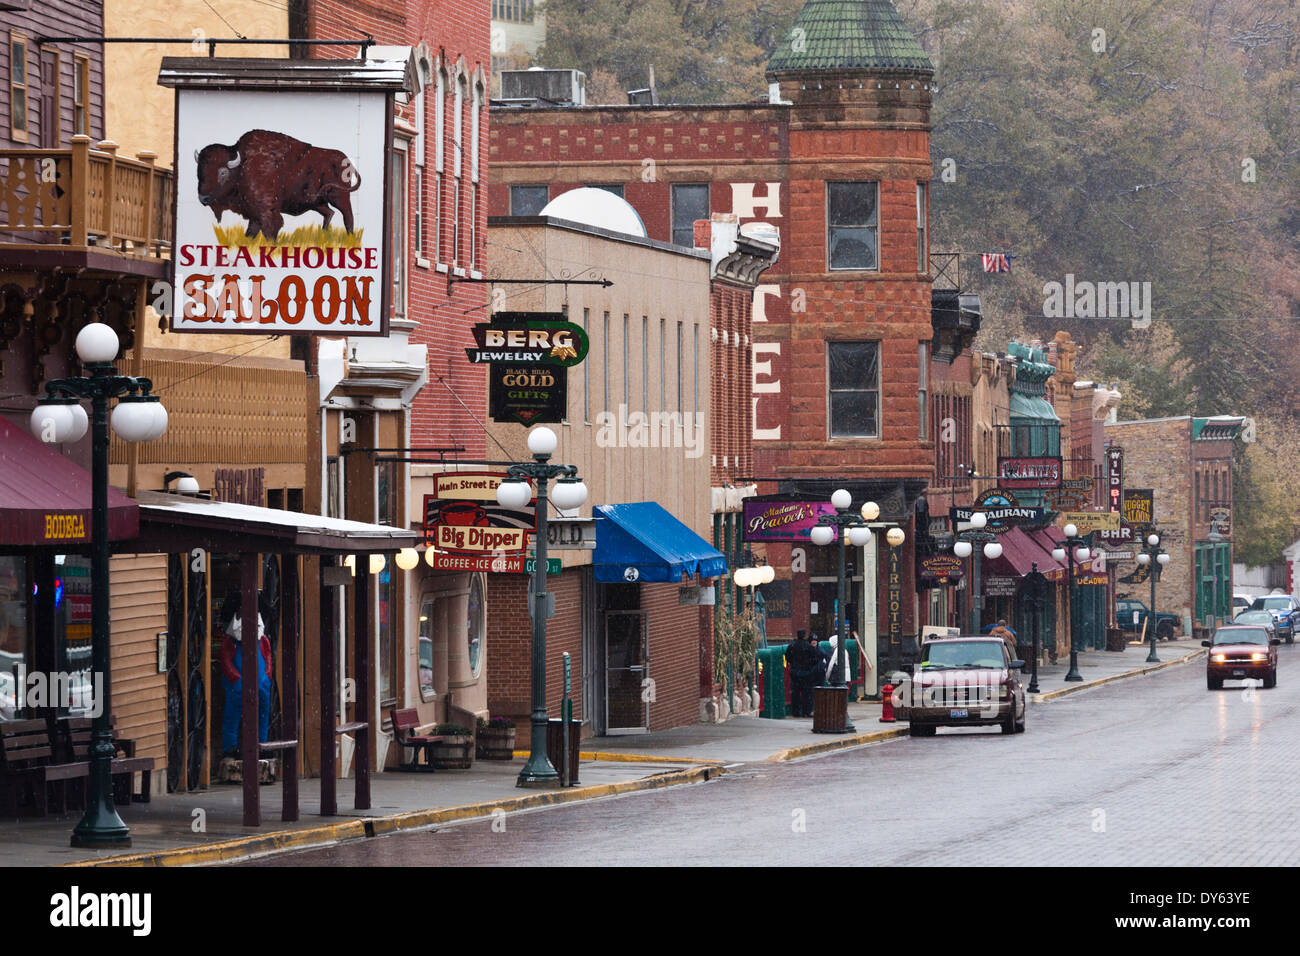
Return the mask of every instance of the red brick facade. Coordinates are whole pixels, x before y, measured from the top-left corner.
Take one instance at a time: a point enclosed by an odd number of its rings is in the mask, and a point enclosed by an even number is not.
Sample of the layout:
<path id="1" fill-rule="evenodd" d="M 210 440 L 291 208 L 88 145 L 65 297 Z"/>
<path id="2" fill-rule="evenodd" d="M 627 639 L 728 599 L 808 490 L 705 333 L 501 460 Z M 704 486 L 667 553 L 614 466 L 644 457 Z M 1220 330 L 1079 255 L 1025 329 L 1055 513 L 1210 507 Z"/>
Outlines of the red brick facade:
<path id="1" fill-rule="evenodd" d="M 358 29 L 371 34 L 380 45 L 426 46 L 433 72 L 423 93 L 424 136 L 417 138 L 415 101 L 400 107 L 395 141 L 407 147 L 397 153 L 406 158 L 406 302 L 393 311 L 418 324 L 410 333 L 410 343 L 428 346 L 429 381 L 416 398 L 412 409 L 411 446 L 464 447 L 463 457 L 480 458 L 486 454 L 485 436 L 473 419 L 482 417 L 486 407 L 486 378 L 481 369 L 466 363 L 463 350 L 472 324 L 482 320 L 487 310 L 486 285 L 448 282 L 460 269 L 464 278 L 485 268 L 489 121 L 486 94 L 489 64 L 489 10 L 469 0 L 435 0 L 431 2 L 377 3 L 366 0 L 313 0 L 308 7 L 306 35 L 314 38 L 356 40 Z M 313 58 L 355 56 L 350 47 L 310 47 Z M 442 72 L 442 171 L 438 171 L 438 73 Z M 476 183 L 472 152 L 475 103 L 478 107 L 479 141 Z M 416 150 L 423 150 L 423 167 L 417 160 Z M 422 224 L 423 236 L 416 236 L 416 223 Z M 455 146 L 458 132 L 464 149 Z"/>

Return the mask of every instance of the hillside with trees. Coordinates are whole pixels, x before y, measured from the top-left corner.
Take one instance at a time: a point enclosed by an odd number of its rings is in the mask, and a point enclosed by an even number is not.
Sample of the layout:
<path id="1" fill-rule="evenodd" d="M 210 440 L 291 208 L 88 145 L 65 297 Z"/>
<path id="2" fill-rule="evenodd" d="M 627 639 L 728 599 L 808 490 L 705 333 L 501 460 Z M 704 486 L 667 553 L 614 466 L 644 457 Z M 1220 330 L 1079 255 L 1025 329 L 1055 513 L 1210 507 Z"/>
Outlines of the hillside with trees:
<path id="1" fill-rule="evenodd" d="M 1293 0 L 895 0 L 934 64 L 932 250 L 1011 253 L 1011 273 L 984 276 L 973 257 L 962 263 L 984 300 L 985 325 L 975 347 L 999 352 L 1011 338 L 1047 338 L 1064 327 L 1081 346 L 1079 376 L 1119 384 L 1124 418 L 1245 413 L 1256 418 L 1255 437 L 1238 468 L 1236 560 L 1267 563 L 1300 534 L 1294 470 L 1300 402 L 1300 210 L 1294 201 L 1300 181 L 1300 10 Z M 644 86 L 653 65 L 661 102 L 744 102 L 765 97 L 764 64 L 788 33 L 802 0 L 547 0 L 548 39 L 537 62 L 586 70 L 603 102 L 621 102 L 621 90 Z M 1125 319 L 1043 318 L 1046 285 L 1069 276 L 1081 281 L 1150 283 L 1150 325 L 1138 329 Z"/>

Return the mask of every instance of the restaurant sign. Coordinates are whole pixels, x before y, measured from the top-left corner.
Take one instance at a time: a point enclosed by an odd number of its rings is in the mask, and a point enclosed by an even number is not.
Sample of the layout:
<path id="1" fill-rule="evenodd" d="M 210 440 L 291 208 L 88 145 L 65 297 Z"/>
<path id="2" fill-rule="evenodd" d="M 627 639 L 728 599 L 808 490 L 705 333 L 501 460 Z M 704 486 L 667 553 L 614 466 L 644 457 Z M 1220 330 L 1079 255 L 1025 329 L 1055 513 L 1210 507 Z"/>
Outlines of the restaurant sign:
<path id="1" fill-rule="evenodd" d="M 175 235 L 171 295 L 156 306 L 170 313 L 171 331 L 268 335 L 294 333 L 366 336 L 387 336 L 390 242 L 386 145 L 392 124 L 391 93 L 363 91 L 266 91 L 180 88 L 176 100 Z"/>
<path id="2" fill-rule="evenodd" d="M 997 483 L 999 487 L 1016 490 L 1031 489 L 1046 489 L 1059 487 L 1062 479 L 1062 458 L 1058 456 L 1054 457 L 998 457 Z"/>
<path id="3" fill-rule="evenodd" d="M 812 502 L 781 500 L 761 500 L 750 497 L 743 500 L 743 541 L 748 542 L 808 540 L 811 529 L 817 525 L 819 516 L 836 513 L 830 502 L 818 501 Z"/>
<path id="4" fill-rule="evenodd" d="M 958 523 L 969 522 L 973 514 L 978 511 L 983 513 L 987 520 L 986 530 L 996 533 L 1005 532 L 1016 524 L 1041 522 L 1046 512 L 1042 507 L 1033 507 L 1021 506 L 1014 495 L 1009 491 L 998 488 L 984 492 L 977 496 L 972 506 L 950 508 L 950 518 L 956 531 Z"/>
<path id="5" fill-rule="evenodd" d="M 442 552 L 465 555 L 482 555 L 493 552 L 522 554 L 536 526 L 535 500 L 519 509 L 506 509 L 496 502 L 496 487 L 507 475 L 500 473 L 458 473 L 433 475 L 434 493 L 424 497 L 424 539 L 428 545 Z M 476 570 L 492 570 L 485 567 Z"/>

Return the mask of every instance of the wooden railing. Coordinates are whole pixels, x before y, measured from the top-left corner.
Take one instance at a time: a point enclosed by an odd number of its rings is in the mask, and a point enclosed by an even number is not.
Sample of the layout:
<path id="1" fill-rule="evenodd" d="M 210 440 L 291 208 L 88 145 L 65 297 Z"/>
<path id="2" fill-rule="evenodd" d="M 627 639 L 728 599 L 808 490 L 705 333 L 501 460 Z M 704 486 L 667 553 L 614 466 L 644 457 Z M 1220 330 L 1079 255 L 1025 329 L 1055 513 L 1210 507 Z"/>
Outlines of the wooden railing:
<path id="1" fill-rule="evenodd" d="M 0 241 L 48 243 L 106 248 L 138 256 L 167 257 L 171 248 L 173 172 L 153 165 L 157 154 L 143 150 L 134 160 L 117 157 L 117 144 L 105 140 L 92 149 L 90 136 L 77 135 L 68 149 L 0 149 Z"/>

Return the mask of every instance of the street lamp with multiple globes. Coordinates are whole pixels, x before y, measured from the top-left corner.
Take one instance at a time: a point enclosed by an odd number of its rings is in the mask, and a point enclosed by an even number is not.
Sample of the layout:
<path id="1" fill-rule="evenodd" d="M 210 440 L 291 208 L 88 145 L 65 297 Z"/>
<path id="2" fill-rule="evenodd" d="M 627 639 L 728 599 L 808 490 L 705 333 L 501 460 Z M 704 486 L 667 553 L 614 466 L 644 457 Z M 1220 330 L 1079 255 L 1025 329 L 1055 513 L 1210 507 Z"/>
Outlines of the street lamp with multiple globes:
<path id="1" fill-rule="evenodd" d="M 588 488 L 578 476 L 576 466 L 548 464 L 559 442 L 555 434 L 549 427 L 540 426 L 529 432 L 527 443 L 535 461 L 508 465 L 508 477 L 498 484 L 496 495 L 498 503 L 504 507 L 517 510 L 525 507 L 534 496 L 528 480 L 536 481 L 536 524 L 531 663 L 532 700 L 530 754 L 517 779 L 516 786 L 531 788 L 555 786 L 560 783 L 559 774 L 547 758 L 546 741 L 548 718 L 546 706 L 545 669 L 546 630 L 548 595 L 546 591 L 547 560 L 548 482 L 557 478 L 555 487 L 549 498 L 560 511 L 578 508 L 588 499 Z"/>
<path id="2" fill-rule="evenodd" d="M 161 436 L 167 428 L 167 414 L 147 378 L 115 375 L 114 362 L 120 349 L 117 333 L 108 325 L 96 322 L 87 325 L 76 335 L 75 350 L 89 375 L 52 380 L 46 384 L 47 397 L 30 414 L 32 433 L 47 443 L 74 442 L 91 430 L 92 448 L 91 562 L 92 668 L 96 676 L 102 675 L 103 701 L 95 701 L 99 711 L 93 722 L 87 807 L 70 840 L 73 847 L 130 847 L 130 832 L 113 806 L 111 764 L 115 753 L 111 725 L 110 623 L 108 512 L 109 400 L 119 399 L 111 415 L 112 430 L 125 441 L 151 441 Z M 91 399 L 90 418 L 78 401 Z"/>
<path id="3" fill-rule="evenodd" d="M 876 502 L 867 502 L 863 504 L 858 515 L 850 514 L 851 493 L 844 489 L 838 489 L 832 494 L 831 503 L 838 513 L 821 515 L 809 534 L 812 542 L 819 546 L 828 546 L 839 537 L 837 573 L 837 603 L 835 611 L 835 630 L 837 641 L 836 663 L 827 686 L 846 687 L 847 642 L 851 633 L 846 620 L 847 589 L 845 559 L 845 543 L 859 549 L 866 546 L 872 541 L 872 532 L 865 522 L 875 521 L 881 512 Z M 891 544 L 895 544 L 892 535 L 897 532 L 901 544 L 903 532 L 897 528 L 892 528 L 887 536 Z"/>
<path id="4" fill-rule="evenodd" d="M 1083 678 L 1078 670 L 1074 591 L 1075 563 L 1081 564 L 1091 560 L 1091 552 L 1085 539 L 1079 536 L 1077 526 L 1071 523 L 1064 526 L 1065 546 L 1053 548 L 1052 555 L 1058 562 L 1067 561 L 1067 597 L 1069 608 L 1070 638 L 1070 668 L 1064 680 L 1068 682 L 1080 682 Z"/>
<path id="5" fill-rule="evenodd" d="M 1156 605 L 1156 585 L 1163 567 L 1169 563 L 1170 555 L 1161 548 L 1161 539 L 1157 533 L 1153 533 L 1148 536 L 1145 547 L 1136 557 L 1138 564 L 1144 566 L 1150 566 L 1151 595 L 1148 616 L 1148 628 L 1150 632 L 1150 651 L 1147 663 L 1158 663 L 1159 659 L 1156 652 L 1157 626 Z"/>
<path id="6" fill-rule="evenodd" d="M 991 560 L 999 558 L 1003 551 L 1002 545 L 996 541 L 994 533 L 984 530 L 987 526 L 987 516 L 982 512 L 972 512 L 968 528 L 963 530 L 959 526 L 953 548 L 954 554 L 959 558 L 972 557 L 970 586 L 968 590 L 968 616 L 971 634 L 976 635 L 980 633 L 980 611 L 982 603 L 980 573 L 980 551 L 976 551 L 976 545 L 981 545 L 984 558 Z"/>

